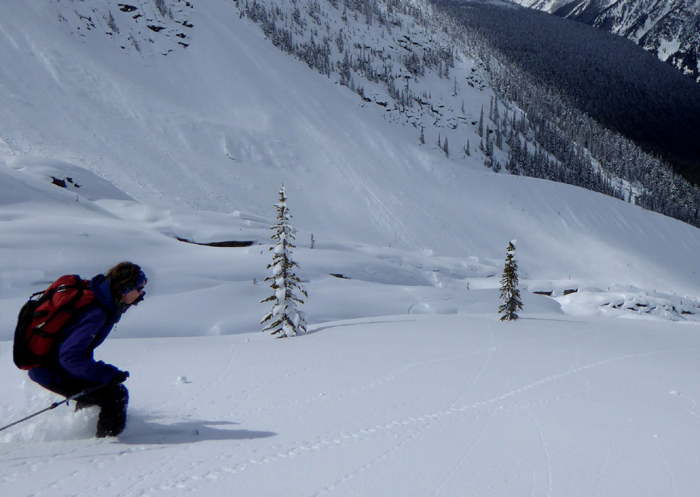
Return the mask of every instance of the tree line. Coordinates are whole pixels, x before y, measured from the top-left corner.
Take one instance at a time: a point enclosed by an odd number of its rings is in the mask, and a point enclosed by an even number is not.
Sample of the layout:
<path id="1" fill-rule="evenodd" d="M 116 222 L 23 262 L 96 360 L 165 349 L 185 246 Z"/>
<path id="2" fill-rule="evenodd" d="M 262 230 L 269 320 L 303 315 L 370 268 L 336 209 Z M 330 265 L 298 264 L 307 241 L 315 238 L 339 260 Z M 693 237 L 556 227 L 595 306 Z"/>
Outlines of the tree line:
<path id="1" fill-rule="evenodd" d="M 531 125 L 521 139 L 531 141 L 528 161 L 543 164 L 543 159 L 534 159 L 532 150 L 541 148 L 558 159 L 566 169 L 579 169 L 580 160 L 571 160 L 571 150 L 585 149 L 591 160 L 588 174 L 602 167 L 592 188 L 574 172 L 575 184 L 633 202 L 645 208 L 700 227 L 700 191 L 696 184 L 700 176 L 700 86 L 625 39 L 570 21 L 527 9 L 505 7 L 490 3 L 462 3 L 451 0 L 431 0 L 449 19 L 448 27 L 454 35 L 465 39 L 465 49 L 484 64 L 496 91 L 523 111 Z M 538 172 L 532 175 L 558 181 L 557 174 Z M 532 170 L 517 168 L 516 173 L 530 175 Z M 573 156 L 583 157 L 583 151 Z M 555 140 L 544 138 L 557 135 Z"/>

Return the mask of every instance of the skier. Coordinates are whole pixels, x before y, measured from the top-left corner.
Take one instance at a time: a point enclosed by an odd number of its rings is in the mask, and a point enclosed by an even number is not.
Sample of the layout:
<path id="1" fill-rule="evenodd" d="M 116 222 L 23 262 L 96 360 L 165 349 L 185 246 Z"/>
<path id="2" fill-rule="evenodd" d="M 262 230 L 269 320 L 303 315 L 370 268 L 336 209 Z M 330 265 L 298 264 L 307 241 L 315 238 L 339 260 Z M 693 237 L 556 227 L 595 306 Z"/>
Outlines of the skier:
<path id="1" fill-rule="evenodd" d="M 94 349 L 102 344 L 122 315 L 132 305 L 137 305 L 145 296 L 144 288 L 147 281 L 145 274 L 138 265 L 128 262 L 121 262 L 106 273 L 95 276 L 90 282 L 90 289 L 96 296 L 92 303 L 78 310 L 64 331 L 56 351 L 45 363 L 29 370 L 29 377 L 45 388 L 67 398 L 97 385 L 105 385 L 77 399 L 76 410 L 94 405 L 101 408 L 98 420 L 96 438 L 118 436 L 125 429 L 128 398 L 128 390 L 123 384 L 130 374 L 102 361 L 95 361 L 93 355 Z"/>

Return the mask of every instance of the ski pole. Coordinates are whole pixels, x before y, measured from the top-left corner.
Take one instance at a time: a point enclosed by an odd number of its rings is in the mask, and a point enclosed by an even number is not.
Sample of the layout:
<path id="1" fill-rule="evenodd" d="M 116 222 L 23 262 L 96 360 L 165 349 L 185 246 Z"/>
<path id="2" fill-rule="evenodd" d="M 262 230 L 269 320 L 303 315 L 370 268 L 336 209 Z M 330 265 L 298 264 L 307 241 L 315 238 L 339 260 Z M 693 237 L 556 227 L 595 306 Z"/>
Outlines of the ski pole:
<path id="1" fill-rule="evenodd" d="M 108 384 L 101 384 L 86 389 L 80 392 L 61 401 L 56 402 L 52 404 L 48 407 L 37 412 L 24 418 L 14 422 L 6 426 L 0 428 L 0 432 L 30 419 L 43 413 L 54 409 L 59 406 L 65 403 L 66 404 L 71 401 L 93 392 L 107 385 Z"/>

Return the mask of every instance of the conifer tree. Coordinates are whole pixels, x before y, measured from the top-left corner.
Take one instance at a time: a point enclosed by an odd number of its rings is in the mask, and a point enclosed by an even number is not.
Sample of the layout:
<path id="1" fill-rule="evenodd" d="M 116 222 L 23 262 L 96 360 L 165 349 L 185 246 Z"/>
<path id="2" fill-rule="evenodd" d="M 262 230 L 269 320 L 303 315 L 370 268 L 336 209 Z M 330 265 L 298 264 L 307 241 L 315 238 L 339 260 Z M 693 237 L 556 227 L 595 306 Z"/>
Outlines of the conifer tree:
<path id="1" fill-rule="evenodd" d="M 483 106 L 482 104 L 480 117 L 477 131 L 479 136 L 483 138 L 484 132 L 484 111 Z"/>
<path id="2" fill-rule="evenodd" d="M 493 158 L 493 142 L 491 136 L 491 131 L 488 125 L 486 128 L 486 138 L 485 151 L 485 155 L 490 158 Z"/>
<path id="3" fill-rule="evenodd" d="M 306 332 L 306 321 L 304 313 L 297 309 L 297 304 L 304 304 L 302 300 L 294 292 L 298 290 L 303 296 L 308 296 L 294 270 L 298 265 L 292 258 L 291 249 L 296 247 L 293 243 L 295 239 L 295 229 L 290 225 L 291 216 L 288 210 L 284 184 L 279 192 L 279 201 L 276 205 L 277 211 L 277 224 L 271 228 L 274 232 L 271 238 L 277 241 L 276 245 L 268 250 L 274 251 L 273 262 L 266 267 L 273 270 L 273 274 L 264 280 L 270 282 L 275 293 L 260 303 L 274 302 L 272 310 L 261 320 L 261 324 L 269 323 L 262 332 L 270 331 L 272 336 L 279 338 L 292 336 Z"/>
<path id="4" fill-rule="evenodd" d="M 448 159 L 449 157 L 449 151 L 448 138 L 446 137 L 444 141 L 443 147 L 443 151 Z"/>
<path id="5" fill-rule="evenodd" d="M 504 301 L 499 308 L 499 313 L 502 314 L 501 321 L 510 321 L 518 319 L 517 311 L 522 310 L 523 305 L 520 299 L 520 292 L 518 288 L 518 269 L 517 262 L 515 258 L 515 240 L 509 242 L 503 275 L 501 281 L 500 298 Z"/>
<path id="6" fill-rule="evenodd" d="M 425 143 L 424 127 L 422 125 L 420 134 L 419 143 L 422 145 L 426 144 Z"/>
<path id="7" fill-rule="evenodd" d="M 351 67 L 352 63 L 348 52 L 346 49 L 342 63 L 339 66 L 339 73 L 341 77 L 340 84 L 344 86 L 350 87 L 352 83 Z"/>

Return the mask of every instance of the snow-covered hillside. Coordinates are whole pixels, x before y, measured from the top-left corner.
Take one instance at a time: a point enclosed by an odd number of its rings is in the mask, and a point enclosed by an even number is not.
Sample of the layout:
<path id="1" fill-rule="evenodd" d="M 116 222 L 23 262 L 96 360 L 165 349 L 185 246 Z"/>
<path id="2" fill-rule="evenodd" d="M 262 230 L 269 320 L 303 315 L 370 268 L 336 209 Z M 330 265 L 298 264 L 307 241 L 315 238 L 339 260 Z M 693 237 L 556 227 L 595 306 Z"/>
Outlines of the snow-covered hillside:
<path id="1" fill-rule="evenodd" d="M 0 427 L 55 401 L 12 365 L 10 342 L 18 309 L 29 295 L 65 272 L 91 276 L 124 259 L 142 264 L 149 277 L 147 301 L 130 310 L 97 355 L 130 371 L 131 412 L 126 432 L 116 441 L 92 440 L 96 412 L 61 408 L 0 434 L 0 495 L 155 495 L 160 493 L 207 495 L 357 495 L 619 495 L 625 491 L 694 495 L 700 487 L 694 467 L 700 453 L 692 436 L 700 397 L 693 351 L 697 348 L 700 230 L 625 202 L 571 186 L 494 172 L 484 166 L 474 121 L 493 96 L 472 59 L 457 53 L 449 80 L 430 73 L 422 79 L 435 100 L 460 84 L 450 111 L 467 122 L 435 128 L 457 150 L 469 140 L 474 154 L 447 157 L 431 133 L 419 144 L 420 128 L 377 104 L 381 88 L 365 88 L 370 101 L 277 49 L 231 0 L 136 2 L 134 11 L 117 2 L 27 0 L 0 4 L 0 233 Z M 312 334 L 275 341 L 259 332 L 269 288 L 264 285 L 277 192 L 284 182 L 299 246 L 293 251 L 309 296 L 304 306 Z M 498 322 L 498 287 L 508 240 L 516 239 L 525 308 L 521 322 Z M 236 242 L 237 247 L 206 247 L 210 242 Z"/>
<path id="2" fill-rule="evenodd" d="M 111 34 L 105 20 L 111 12 L 122 36 L 126 36 L 129 20 L 116 4 L 95 4 L 92 20 L 98 27 L 87 32 L 60 19 L 87 15 L 88 2 L 54 2 L 61 16 L 36 0 L 3 6 L 3 91 L 0 97 L 5 112 L 0 131 L 12 179 L 25 182 L 24 162 L 48 159 L 84 168 L 104 178 L 134 199 L 164 208 L 243 212 L 271 218 L 277 189 L 286 183 L 297 227 L 310 235 L 412 250 L 425 249 L 448 256 L 500 258 L 509 239 L 520 239 L 523 265 L 533 278 L 591 277 L 671 291 L 686 291 L 695 285 L 686 271 L 693 259 L 680 253 L 673 260 L 686 263 L 680 276 L 684 288 L 675 288 L 678 279 L 663 280 L 672 273 L 665 245 L 651 257 L 640 249 L 650 215 L 632 206 L 575 189 L 493 173 L 482 165 L 483 155 L 476 151 L 476 126 L 444 127 L 454 149 L 469 138 L 474 156 L 448 159 L 437 148 L 437 137 L 428 135 L 424 146 L 420 146 L 418 128 L 389 122 L 384 107 L 369 103 L 275 49 L 246 18 L 241 19 L 234 3 L 221 0 L 196 8 L 175 1 L 185 9 L 189 46 L 164 55 L 155 32 L 147 28 L 140 30 L 140 51 L 128 48 Z M 466 114 L 477 120 L 483 105 L 488 108 L 492 92 L 464 84 L 460 91 Z M 696 230 L 665 220 L 666 240 L 695 239 Z M 632 261 L 611 260 L 592 264 L 595 252 L 611 249 Z M 471 76 L 473 64 L 461 54 L 453 72 Z M 434 93 L 454 85 L 435 76 Z M 600 213 L 589 220 L 580 216 L 592 205 Z M 159 11 L 146 12 L 147 22 L 158 22 Z M 53 176 L 79 176 L 71 169 Z"/>
<path id="3" fill-rule="evenodd" d="M 697 467 L 700 456 L 697 434 L 698 415 L 697 326 L 526 313 L 519 323 L 500 323 L 495 316 L 408 316 L 340 322 L 314 327 L 309 335 L 280 341 L 257 335 L 158 340 L 108 340 L 100 356 L 130 370 L 131 414 L 126 432 L 115 441 L 94 441 L 95 409 L 75 412 L 63 406 L 16 429 L 11 435 L 0 434 L 0 493 L 15 497 L 49 494 L 59 497 L 79 495 L 314 496 L 519 496 L 616 497 L 622 495 L 696 495 L 700 489 Z M 36 387 L 21 388 L 20 374 L 6 361 L 0 361 L 3 382 L 0 419 L 12 419 L 54 400 Z M 8 344 L 0 344 L 0 358 L 8 351 Z"/>

